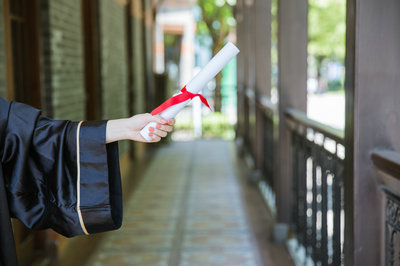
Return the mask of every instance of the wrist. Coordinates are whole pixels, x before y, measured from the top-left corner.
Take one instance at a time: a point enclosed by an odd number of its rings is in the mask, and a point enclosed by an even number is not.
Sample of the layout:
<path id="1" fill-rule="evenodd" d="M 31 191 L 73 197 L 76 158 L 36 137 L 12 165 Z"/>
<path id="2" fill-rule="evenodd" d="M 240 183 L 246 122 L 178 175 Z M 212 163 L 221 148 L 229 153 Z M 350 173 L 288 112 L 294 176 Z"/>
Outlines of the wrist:
<path id="1" fill-rule="evenodd" d="M 109 143 L 129 138 L 129 131 L 127 127 L 127 119 L 113 119 L 115 120 L 111 120 L 107 121 L 106 132 L 106 143 Z"/>

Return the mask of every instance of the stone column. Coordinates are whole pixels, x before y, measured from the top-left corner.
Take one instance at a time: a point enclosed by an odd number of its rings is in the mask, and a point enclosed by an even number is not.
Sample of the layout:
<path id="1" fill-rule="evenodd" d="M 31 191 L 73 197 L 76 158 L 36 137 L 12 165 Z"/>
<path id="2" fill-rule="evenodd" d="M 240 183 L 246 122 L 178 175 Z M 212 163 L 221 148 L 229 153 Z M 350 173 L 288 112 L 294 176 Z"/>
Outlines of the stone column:
<path id="1" fill-rule="evenodd" d="M 184 31 L 182 37 L 181 47 L 180 62 L 180 78 L 179 82 L 181 88 L 185 85 L 190 81 L 193 76 L 194 60 L 194 52 L 195 30 L 195 22 L 191 10 L 187 10 L 184 14 L 182 11 L 182 17 L 184 17 L 186 22 L 182 23 L 184 27 Z"/>

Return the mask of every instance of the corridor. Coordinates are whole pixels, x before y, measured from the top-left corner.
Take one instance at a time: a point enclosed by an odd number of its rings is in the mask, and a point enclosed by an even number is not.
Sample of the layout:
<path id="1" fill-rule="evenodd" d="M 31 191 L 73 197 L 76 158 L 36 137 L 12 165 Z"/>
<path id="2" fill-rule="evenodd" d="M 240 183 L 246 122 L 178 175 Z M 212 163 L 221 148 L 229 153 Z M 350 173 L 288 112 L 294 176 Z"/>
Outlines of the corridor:
<path id="1" fill-rule="evenodd" d="M 203 140 L 188 142 L 174 142 L 159 149 L 130 197 L 124 204 L 124 220 L 121 229 L 107 234 L 86 265 L 100 266 L 105 265 L 222 265 L 293 265 L 284 247 L 273 244 L 271 234 L 272 219 L 256 187 L 247 183 L 246 178 L 250 173 L 242 160 L 237 158 L 234 143 L 219 140 Z"/>

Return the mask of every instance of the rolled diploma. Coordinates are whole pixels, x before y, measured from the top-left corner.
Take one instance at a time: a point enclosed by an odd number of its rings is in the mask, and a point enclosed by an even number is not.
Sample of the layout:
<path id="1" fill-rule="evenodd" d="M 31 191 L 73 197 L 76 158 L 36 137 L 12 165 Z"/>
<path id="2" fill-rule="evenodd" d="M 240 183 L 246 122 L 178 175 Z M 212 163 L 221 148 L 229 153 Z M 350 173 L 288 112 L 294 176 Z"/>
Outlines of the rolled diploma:
<path id="1" fill-rule="evenodd" d="M 212 79 L 215 77 L 230 60 L 239 53 L 239 49 L 235 45 L 230 42 L 228 42 L 206 65 L 186 86 L 187 91 L 196 94 Z M 183 102 L 172 106 L 165 110 L 160 114 L 161 117 L 167 120 L 174 118 L 190 101 L 190 99 Z M 149 128 L 151 127 L 156 128 L 156 122 L 150 122 L 139 132 L 147 141 L 151 141 L 152 138 L 149 135 Z"/>

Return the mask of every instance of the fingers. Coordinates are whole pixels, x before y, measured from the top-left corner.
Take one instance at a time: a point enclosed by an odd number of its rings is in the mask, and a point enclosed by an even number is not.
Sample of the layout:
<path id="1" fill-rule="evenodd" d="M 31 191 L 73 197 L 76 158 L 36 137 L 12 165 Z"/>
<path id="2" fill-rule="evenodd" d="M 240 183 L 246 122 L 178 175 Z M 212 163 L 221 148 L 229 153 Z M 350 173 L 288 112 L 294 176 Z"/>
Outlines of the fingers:
<path id="1" fill-rule="evenodd" d="M 167 132 L 166 131 L 162 131 L 157 129 L 154 131 L 154 134 L 158 136 L 163 138 L 167 136 Z"/>
<path id="2" fill-rule="evenodd" d="M 171 127 L 172 126 L 175 124 L 175 119 L 173 118 L 169 120 L 168 119 L 168 123 Z"/>
<path id="3" fill-rule="evenodd" d="M 173 130 L 173 127 L 168 125 L 157 124 L 156 127 L 158 129 L 163 131 L 170 132 Z"/>
<path id="4" fill-rule="evenodd" d="M 153 127 L 151 127 L 149 128 L 150 134 L 159 136 L 160 137 L 166 137 L 168 132 L 171 132 L 169 131 L 164 130 L 160 129 L 156 129 L 158 128 L 154 129 Z M 162 127 L 166 127 L 168 126 L 164 126 Z M 171 130 L 172 132 L 172 129 Z"/>
<path id="5" fill-rule="evenodd" d="M 159 142 L 161 139 L 161 137 L 151 132 L 149 134 L 150 138 L 151 136 L 151 141 L 149 142 Z"/>
<path id="6" fill-rule="evenodd" d="M 175 119 L 173 118 L 169 120 L 167 120 L 163 118 L 159 115 L 156 115 L 152 116 L 151 114 L 147 114 L 149 115 L 149 119 L 154 122 L 158 123 L 162 125 L 169 124 L 167 125 L 173 126 L 175 123 Z"/>
<path id="7" fill-rule="evenodd" d="M 167 124 L 168 122 L 168 121 L 160 116 L 161 115 L 156 115 L 152 116 L 149 114 L 151 117 L 151 121 L 161 124 Z"/>
<path id="8" fill-rule="evenodd" d="M 161 140 L 161 138 L 163 138 L 167 136 L 168 132 L 172 132 L 173 128 L 173 126 L 175 123 L 175 119 L 173 119 L 167 120 L 158 115 L 152 116 L 150 114 L 151 118 L 150 121 L 153 121 L 157 123 L 156 128 L 152 127 L 149 128 L 149 136 L 153 139 L 149 142 L 157 142 Z"/>

